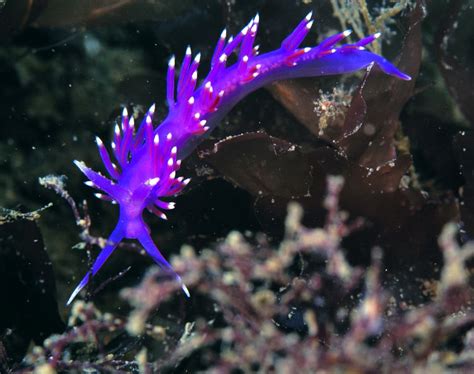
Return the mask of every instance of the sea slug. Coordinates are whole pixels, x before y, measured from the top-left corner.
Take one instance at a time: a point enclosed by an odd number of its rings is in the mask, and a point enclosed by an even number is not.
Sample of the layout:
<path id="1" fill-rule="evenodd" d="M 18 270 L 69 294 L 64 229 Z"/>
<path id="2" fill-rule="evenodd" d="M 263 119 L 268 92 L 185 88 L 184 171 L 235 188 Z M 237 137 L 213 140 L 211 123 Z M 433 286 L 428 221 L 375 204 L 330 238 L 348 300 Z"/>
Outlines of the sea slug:
<path id="1" fill-rule="evenodd" d="M 364 46 L 378 38 L 381 34 L 374 34 L 352 44 L 336 45 L 350 34 L 348 30 L 330 37 L 314 47 L 299 47 L 314 23 L 310 12 L 276 50 L 261 55 L 254 43 L 259 22 L 258 15 L 234 37 L 227 38 L 225 29 L 221 34 L 211 60 L 210 71 L 198 86 L 197 72 L 200 61 L 200 53 L 193 58 L 190 47 L 185 53 L 179 77 L 175 79 L 175 57 L 170 58 L 167 74 L 167 99 L 169 114 L 161 124 L 155 127 L 153 123 L 154 104 L 148 111 L 139 127 L 135 129 L 134 119 L 123 109 L 121 128 L 116 125 L 113 141 L 111 145 L 115 163 L 102 141 L 97 137 L 97 144 L 108 178 L 90 169 L 82 162 L 74 161 L 88 179 L 86 184 L 101 191 L 96 194 L 99 198 L 117 203 L 120 208 L 118 223 L 89 271 L 75 289 L 68 300 L 68 305 L 99 270 L 122 239 L 136 239 L 163 270 L 172 274 L 180 284 L 184 292 L 189 295 L 187 288 L 155 245 L 150 235 L 150 230 L 142 218 L 145 209 L 166 220 L 165 211 L 174 208 L 174 203 L 162 200 L 178 193 L 189 183 L 189 179 L 177 176 L 181 160 L 193 150 L 204 136 L 211 131 L 236 103 L 251 92 L 274 81 L 291 78 L 349 73 L 365 68 L 375 63 L 386 73 L 404 80 L 411 79 L 384 58 L 365 49 Z M 228 67 L 227 60 L 232 53 L 237 53 L 237 61 Z"/>

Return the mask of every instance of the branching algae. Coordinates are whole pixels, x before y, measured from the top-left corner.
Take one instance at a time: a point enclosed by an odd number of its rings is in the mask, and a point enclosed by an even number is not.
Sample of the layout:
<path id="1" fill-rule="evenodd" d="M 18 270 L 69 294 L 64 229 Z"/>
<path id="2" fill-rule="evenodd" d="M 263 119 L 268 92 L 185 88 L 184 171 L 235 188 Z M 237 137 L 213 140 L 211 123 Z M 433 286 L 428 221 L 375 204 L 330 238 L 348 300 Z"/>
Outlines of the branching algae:
<path id="1" fill-rule="evenodd" d="M 234 37 L 227 38 L 226 31 L 222 32 L 212 57 L 210 72 L 197 87 L 200 53 L 192 59 L 191 49 L 187 49 L 178 79 L 175 79 L 175 57 L 170 58 L 167 75 L 167 100 L 170 113 L 156 129 L 153 124 L 154 104 L 150 108 L 136 131 L 133 117 L 129 116 L 127 110 L 123 111 L 121 127 L 116 126 L 112 147 L 115 164 L 101 139 L 97 138 L 99 152 L 110 179 L 90 169 L 82 162 L 74 161 L 89 180 L 86 184 L 101 191 L 96 195 L 101 199 L 116 202 L 120 208 L 119 220 L 106 245 L 96 259 L 92 267 L 75 289 L 68 300 L 68 305 L 99 270 L 122 239 L 136 239 L 163 270 L 173 275 L 180 284 L 185 294 L 189 295 L 187 288 L 155 245 L 150 235 L 150 230 L 143 219 L 143 210 L 147 209 L 165 220 L 164 210 L 174 209 L 174 203 L 162 199 L 177 194 L 189 183 L 189 179 L 177 176 L 181 160 L 189 154 L 206 134 L 210 132 L 238 101 L 253 91 L 276 80 L 292 78 L 350 73 L 377 64 L 385 73 L 404 80 L 410 80 L 409 76 L 400 71 L 383 57 L 366 50 L 365 46 L 379 37 L 379 32 L 351 44 L 335 45 L 350 34 L 350 30 L 331 36 L 315 47 L 299 47 L 311 28 L 313 21 L 310 12 L 282 43 L 279 49 L 260 55 L 254 44 L 259 22 L 258 15 Z M 237 62 L 227 67 L 227 58 L 237 51 Z"/>

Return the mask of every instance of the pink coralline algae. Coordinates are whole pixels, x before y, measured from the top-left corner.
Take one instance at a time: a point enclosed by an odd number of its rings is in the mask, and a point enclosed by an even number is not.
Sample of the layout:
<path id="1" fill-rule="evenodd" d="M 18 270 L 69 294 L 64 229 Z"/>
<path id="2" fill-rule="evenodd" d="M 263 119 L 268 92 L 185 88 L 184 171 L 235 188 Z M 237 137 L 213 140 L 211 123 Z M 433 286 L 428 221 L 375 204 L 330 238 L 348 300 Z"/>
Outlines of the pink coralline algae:
<path id="1" fill-rule="evenodd" d="M 189 183 L 189 179 L 177 176 L 181 162 L 240 100 L 253 91 L 274 81 L 292 78 L 350 73 L 377 64 L 385 73 L 404 80 L 412 79 L 382 57 L 367 50 L 365 46 L 379 37 L 378 33 L 364 38 L 353 44 L 336 45 L 350 34 L 350 30 L 329 37 L 316 46 L 299 48 L 311 28 L 313 21 L 311 12 L 299 24 L 278 49 L 261 55 L 254 43 L 259 22 L 258 15 L 234 37 L 227 38 L 226 31 L 222 32 L 212 57 L 210 70 L 199 86 L 197 72 L 200 61 L 200 53 L 193 57 L 189 47 L 182 62 L 180 76 L 175 80 L 175 57 L 170 58 L 167 75 L 167 100 L 170 113 L 158 127 L 153 126 L 154 104 L 150 108 L 136 131 L 133 117 L 124 108 L 121 127 L 116 126 L 112 148 L 115 164 L 101 139 L 97 138 L 99 152 L 110 179 L 90 169 L 83 162 L 75 161 L 76 165 L 89 179 L 86 184 L 101 191 L 95 195 L 104 200 L 115 202 L 121 207 L 118 223 L 90 270 L 75 289 L 68 301 L 68 305 L 99 270 L 122 239 L 136 239 L 163 270 L 171 274 L 180 284 L 185 294 L 189 295 L 187 288 L 155 245 L 151 237 L 149 228 L 143 220 L 144 208 L 166 220 L 164 210 L 174 209 L 174 203 L 162 200 L 177 194 Z M 237 53 L 237 62 L 227 67 L 227 59 L 233 52 Z"/>

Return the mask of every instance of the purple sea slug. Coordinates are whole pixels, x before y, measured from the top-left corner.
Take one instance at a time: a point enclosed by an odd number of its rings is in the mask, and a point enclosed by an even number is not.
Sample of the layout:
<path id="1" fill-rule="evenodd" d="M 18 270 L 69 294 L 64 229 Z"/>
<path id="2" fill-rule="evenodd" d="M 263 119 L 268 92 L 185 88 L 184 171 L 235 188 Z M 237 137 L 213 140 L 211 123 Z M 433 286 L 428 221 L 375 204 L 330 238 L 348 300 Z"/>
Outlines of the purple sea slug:
<path id="1" fill-rule="evenodd" d="M 110 179 L 88 168 L 83 162 L 74 161 L 88 179 L 86 184 L 101 191 L 96 196 L 104 200 L 116 202 L 120 208 L 119 220 L 106 245 L 96 259 L 92 267 L 75 289 L 68 300 L 68 305 L 99 270 L 122 239 L 136 239 L 163 270 L 171 274 L 180 284 L 185 294 L 189 296 L 188 289 L 155 245 L 151 237 L 149 228 L 143 219 L 143 212 L 145 208 L 166 220 L 165 211 L 174 208 L 174 203 L 162 200 L 179 193 L 190 181 L 177 176 L 180 163 L 219 122 L 239 100 L 253 91 L 274 81 L 291 78 L 349 73 L 365 68 L 375 63 L 386 73 L 404 80 L 410 80 L 409 76 L 400 71 L 383 57 L 368 51 L 363 47 L 379 37 L 379 33 L 364 38 L 353 44 L 335 45 L 350 34 L 348 30 L 330 37 L 314 47 L 299 47 L 314 23 L 310 12 L 282 43 L 279 49 L 261 55 L 254 43 L 259 22 L 258 15 L 234 37 L 227 38 L 226 31 L 222 32 L 212 57 L 210 71 L 197 87 L 200 53 L 193 58 L 189 47 L 182 62 L 180 76 L 175 80 L 175 57 L 170 58 L 167 74 L 167 99 L 169 114 L 161 124 L 155 128 L 152 123 L 155 105 L 151 107 L 136 131 L 133 117 L 123 110 L 121 127 L 116 126 L 111 148 L 116 162 L 112 162 L 111 156 L 101 140 L 96 139 L 100 155 Z M 237 53 L 237 61 L 228 67 L 227 60 L 232 53 Z"/>

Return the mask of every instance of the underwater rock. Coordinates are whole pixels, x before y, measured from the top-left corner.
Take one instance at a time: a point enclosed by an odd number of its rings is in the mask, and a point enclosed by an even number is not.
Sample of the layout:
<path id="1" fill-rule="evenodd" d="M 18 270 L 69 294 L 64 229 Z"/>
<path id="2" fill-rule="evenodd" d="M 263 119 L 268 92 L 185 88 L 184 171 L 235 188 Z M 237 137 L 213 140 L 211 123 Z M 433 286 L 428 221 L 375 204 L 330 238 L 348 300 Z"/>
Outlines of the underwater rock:
<path id="1" fill-rule="evenodd" d="M 0 365 L 20 361 L 32 340 L 39 344 L 52 333 L 59 333 L 63 331 L 65 326 L 59 315 L 57 302 L 55 281 L 51 262 L 45 249 L 40 230 L 35 222 L 30 219 L 9 219 L 4 217 L 12 217 L 11 211 L 1 210 L 2 219 L 0 226 L 0 293 L 2 300 L 2 306 L 0 310 Z"/>

